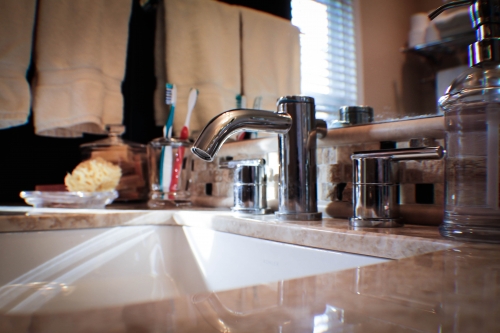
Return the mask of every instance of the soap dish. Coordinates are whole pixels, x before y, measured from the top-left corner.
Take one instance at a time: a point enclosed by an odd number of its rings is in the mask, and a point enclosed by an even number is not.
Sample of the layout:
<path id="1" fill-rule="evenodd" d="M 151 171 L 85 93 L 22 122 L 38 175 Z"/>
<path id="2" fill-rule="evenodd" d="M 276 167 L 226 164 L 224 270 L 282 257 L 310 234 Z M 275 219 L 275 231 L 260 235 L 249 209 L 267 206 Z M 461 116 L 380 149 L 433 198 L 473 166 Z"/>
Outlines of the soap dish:
<path id="1" fill-rule="evenodd" d="M 26 203 L 35 207 L 36 208 L 81 208 L 101 209 L 114 201 L 118 196 L 118 191 L 94 192 L 70 192 L 48 191 L 22 191 L 19 196 L 24 199 Z"/>

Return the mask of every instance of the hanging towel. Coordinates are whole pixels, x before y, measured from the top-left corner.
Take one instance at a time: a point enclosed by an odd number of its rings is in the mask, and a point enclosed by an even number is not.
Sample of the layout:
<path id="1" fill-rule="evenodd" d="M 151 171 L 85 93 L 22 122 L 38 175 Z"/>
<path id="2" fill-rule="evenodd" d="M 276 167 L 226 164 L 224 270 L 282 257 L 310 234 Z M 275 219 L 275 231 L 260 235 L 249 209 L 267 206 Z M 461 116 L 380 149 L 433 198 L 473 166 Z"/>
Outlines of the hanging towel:
<path id="1" fill-rule="evenodd" d="M 195 132 L 201 129 L 216 115 L 226 110 L 235 108 L 236 102 L 236 95 L 240 94 L 240 75 L 239 16 L 238 7 L 210 0 L 167 0 L 165 4 L 166 66 L 166 81 L 177 85 L 177 102 L 174 120 L 174 135 L 178 134 L 184 123 L 187 110 L 187 101 L 190 88 L 195 88 L 199 90 L 198 100 L 191 118 L 191 132 Z M 164 90 L 164 86 L 158 88 Z"/>
<path id="2" fill-rule="evenodd" d="M 32 37 L 35 18 L 35 0 L 16 0 L 14 1 L 0 1 L 0 117 L 0 129 L 21 125 L 27 122 L 30 109 L 30 94 L 29 85 L 26 79 L 26 73 L 28 69 L 30 61 L 32 45 Z"/>
<path id="3" fill-rule="evenodd" d="M 276 111 L 276 103 L 278 98 L 285 95 L 300 95 L 300 54 L 299 29 L 291 24 L 288 20 L 266 13 L 244 7 L 240 7 L 242 23 L 242 92 L 251 104 L 257 97 L 262 96 L 261 109 Z"/>
<path id="4" fill-rule="evenodd" d="M 157 7 L 156 14 L 156 22 L 154 54 L 156 84 L 156 88 L 154 94 L 154 113 L 155 125 L 163 127 L 168 119 L 168 110 L 165 102 L 166 96 L 166 83 L 165 44 L 166 40 L 165 33 L 165 15 L 164 2 L 159 0 Z"/>
<path id="5" fill-rule="evenodd" d="M 43 0 L 39 2 L 35 52 L 36 72 L 33 95 L 33 107 L 35 132 L 40 135 L 60 137 L 79 137 L 84 133 L 104 133 L 105 124 L 118 124 L 122 122 L 123 114 L 123 97 L 121 91 L 121 84 L 124 77 L 128 35 L 128 27 L 132 4 L 132 0 Z"/>

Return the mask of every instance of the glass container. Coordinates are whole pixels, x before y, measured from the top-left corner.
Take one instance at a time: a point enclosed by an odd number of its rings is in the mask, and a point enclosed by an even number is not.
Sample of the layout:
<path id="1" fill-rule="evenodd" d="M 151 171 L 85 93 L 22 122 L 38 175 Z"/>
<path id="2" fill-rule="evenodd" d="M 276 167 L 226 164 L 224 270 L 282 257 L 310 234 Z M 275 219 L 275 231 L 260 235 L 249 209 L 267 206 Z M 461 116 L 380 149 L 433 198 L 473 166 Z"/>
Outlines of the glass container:
<path id="1" fill-rule="evenodd" d="M 439 229 L 443 236 L 459 240 L 465 240 L 495 242 L 500 242 L 500 199 L 499 195 L 500 179 L 500 143 L 500 65 L 484 65 L 473 67 L 463 73 L 453 82 L 439 102 L 445 114 L 445 135 L 447 155 L 446 157 L 445 206 L 444 222 Z"/>
<path id="2" fill-rule="evenodd" d="M 166 138 L 157 138 L 150 142 L 148 146 L 148 160 L 150 179 L 150 189 L 148 205 L 151 208 L 172 207 L 190 205 L 190 192 L 192 155 L 191 148 L 192 144 L 186 140 L 182 140 Z"/>
<path id="3" fill-rule="evenodd" d="M 148 197 L 148 178 L 147 155 L 147 146 L 121 139 L 121 135 L 125 132 L 125 126 L 121 125 L 107 125 L 108 137 L 104 139 L 89 143 L 80 146 L 83 160 L 100 157 L 121 167 L 122 172 L 122 176 L 116 189 L 119 196 L 115 201 L 127 202 L 128 201 L 145 201 Z"/>

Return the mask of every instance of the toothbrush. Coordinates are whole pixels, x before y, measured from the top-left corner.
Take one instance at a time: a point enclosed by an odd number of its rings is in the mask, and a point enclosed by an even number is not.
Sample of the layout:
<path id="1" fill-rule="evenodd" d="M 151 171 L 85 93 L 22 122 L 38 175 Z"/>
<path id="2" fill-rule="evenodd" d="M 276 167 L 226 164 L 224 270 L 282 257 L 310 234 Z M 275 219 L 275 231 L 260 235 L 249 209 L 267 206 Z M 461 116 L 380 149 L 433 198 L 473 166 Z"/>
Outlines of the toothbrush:
<path id="1" fill-rule="evenodd" d="M 198 93 L 198 89 L 191 88 L 188 98 L 188 109 L 185 122 L 180 134 L 180 140 L 187 140 L 189 136 L 189 126 L 191 115 L 197 100 Z M 180 146 L 176 155 L 174 165 L 174 169 L 172 175 L 172 179 L 170 185 L 170 192 L 174 192 L 178 190 L 179 177 L 183 162 L 184 156 L 184 147 Z"/>
<path id="2" fill-rule="evenodd" d="M 171 138 L 172 136 L 173 118 L 174 120 L 175 109 L 177 98 L 177 88 L 175 84 L 167 83 L 166 86 L 166 96 L 165 101 L 166 105 L 170 105 L 169 116 L 165 125 L 164 129 L 164 133 L 165 137 Z"/>
<path id="3" fill-rule="evenodd" d="M 236 97 L 236 107 L 237 109 L 246 108 L 246 96 L 239 94 L 237 94 Z M 246 132 L 244 131 L 237 134 L 235 139 L 237 140 L 235 141 L 240 141 L 244 139 L 246 134 Z"/>
<path id="4" fill-rule="evenodd" d="M 171 161 L 172 155 L 172 146 L 166 146 L 162 148 L 160 158 L 160 163 L 159 182 L 162 188 L 169 188 L 172 172 L 172 165 Z M 175 112 L 175 108 L 177 96 L 177 89 L 175 84 L 167 83 L 166 86 L 166 93 L 165 102 L 167 106 L 170 106 L 169 113 L 166 123 L 163 129 L 163 134 L 165 138 L 171 138 L 172 134 L 173 120 Z"/>
<path id="5" fill-rule="evenodd" d="M 262 107 L 262 96 L 256 96 L 253 103 L 253 109 L 260 110 Z M 257 138 L 258 136 L 258 132 L 256 131 L 252 132 L 250 132 L 250 137 L 253 138 Z"/>
<path id="6" fill-rule="evenodd" d="M 262 100 L 262 96 L 258 96 L 256 97 L 255 97 L 253 105 L 253 109 L 257 109 L 257 110 L 261 109 Z"/>
<path id="7" fill-rule="evenodd" d="M 256 136 L 257 132 L 250 132 L 244 131 L 240 133 L 236 136 L 236 141 L 240 141 L 245 139 L 246 138 L 252 138 L 252 136 Z M 257 96 L 254 100 L 253 107 L 251 108 L 258 110 L 262 109 L 261 108 L 261 104 L 262 98 L 261 96 Z M 243 99 L 244 97 L 245 104 L 238 106 L 238 96 L 240 96 L 241 95 L 237 95 L 237 108 L 243 107 L 244 109 L 246 106 L 246 97 L 242 96 Z"/>
<path id="8" fill-rule="evenodd" d="M 246 108 L 246 96 L 244 95 L 239 94 L 237 95 L 236 96 L 236 108 L 240 109 L 241 108 Z"/>
<path id="9" fill-rule="evenodd" d="M 180 139 L 183 140 L 187 140 L 189 136 L 189 128 L 190 120 L 192 113 L 192 112 L 197 101 L 198 91 L 197 89 L 191 88 L 188 99 L 188 109 L 186 118 L 185 123 L 180 133 Z"/>

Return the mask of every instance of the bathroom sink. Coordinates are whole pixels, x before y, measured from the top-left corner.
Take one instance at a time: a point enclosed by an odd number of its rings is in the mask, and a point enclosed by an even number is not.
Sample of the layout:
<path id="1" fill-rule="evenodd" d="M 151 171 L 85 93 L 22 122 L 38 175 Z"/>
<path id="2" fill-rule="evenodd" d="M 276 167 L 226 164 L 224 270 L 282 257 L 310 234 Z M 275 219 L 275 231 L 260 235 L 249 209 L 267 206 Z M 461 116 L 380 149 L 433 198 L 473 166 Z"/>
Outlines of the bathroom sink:
<path id="1" fill-rule="evenodd" d="M 159 300 L 186 294 L 210 291 L 217 291 L 269 283 L 383 262 L 387 259 L 352 254 L 304 247 L 220 232 L 202 228 L 182 226 L 155 226 L 147 225 L 107 228 L 8 233 L 0 233 L 0 313 L 20 313 L 73 311 Z"/>

